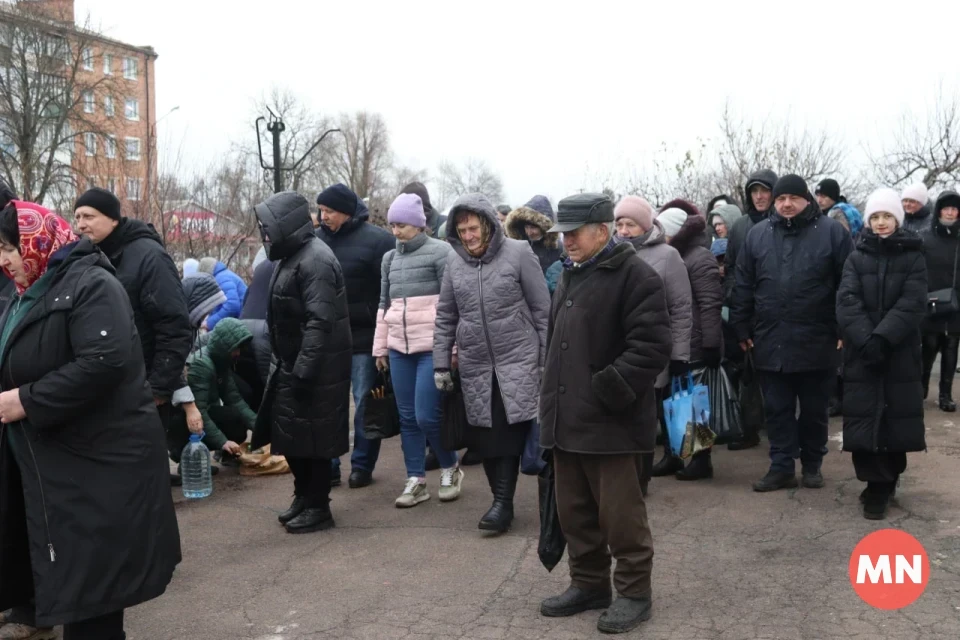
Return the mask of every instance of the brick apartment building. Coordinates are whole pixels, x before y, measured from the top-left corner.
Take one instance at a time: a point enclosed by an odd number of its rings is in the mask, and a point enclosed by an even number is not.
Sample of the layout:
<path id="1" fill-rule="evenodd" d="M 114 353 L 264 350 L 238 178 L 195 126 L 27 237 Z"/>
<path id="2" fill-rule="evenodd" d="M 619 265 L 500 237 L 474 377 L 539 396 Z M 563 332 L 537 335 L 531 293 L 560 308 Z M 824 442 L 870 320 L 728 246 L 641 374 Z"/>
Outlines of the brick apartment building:
<path id="1" fill-rule="evenodd" d="M 78 26 L 75 21 L 74 0 L 16 0 L 11 4 L 22 14 L 36 15 L 39 23 L 48 26 L 55 35 L 81 47 L 81 71 L 78 75 L 79 86 L 93 87 L 82 91 L 82 111 L 87 121 L 97 123 L 97 133 L 85 133 L 76 139 L 70 161 L 76 180 L 76 191 L 81 192 L 92 186 L 104 187 L 116 193 L 124 203 L 125 214 L 148 219 L 153 213 L 148 197 L 157 180 L 155 66 L 157 54 L 150 46 L 135 46 L 111 39 Z M 0 3 L 0 22 L 4 19 Z"/>

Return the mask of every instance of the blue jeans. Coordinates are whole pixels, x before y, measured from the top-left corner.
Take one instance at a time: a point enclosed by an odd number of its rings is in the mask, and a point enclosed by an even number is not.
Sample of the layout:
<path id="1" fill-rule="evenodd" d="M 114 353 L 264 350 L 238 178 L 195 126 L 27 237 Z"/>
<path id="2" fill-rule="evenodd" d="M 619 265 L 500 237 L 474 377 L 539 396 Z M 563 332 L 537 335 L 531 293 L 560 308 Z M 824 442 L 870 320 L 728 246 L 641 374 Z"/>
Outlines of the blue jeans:
<path id="1" fill-rule="evenodd" d="M 377 379 L 376 360 L 372 355 L 362 354 L 353 354 L 352 359 L 351 385 L 355 408 L 354 423 L 354 439 L 353 452 L 351 458 L 351 468 L 363 470 L 372 473 L 379 457 L 381 444 L 380 440 L 367 440 L 364 436 L 364 428 L 365 408 L 368 397 Z M 335 476 L 340 474 L 340 461 L 338 457 L 331 460 L 332 470 Z"/>
<path id="2" fill-rule="evenodd" d="M 428 442 L 435 453 L 442 468 L 451 468 L 458 464 L 457 453 L 445 450 L 440 445 L 441 407 L 441 396 L 435 385 L 432 352 L 404 354 L 390 349 L 389 355 L 393 386 L 400 416 L 401 434 L 401 443 L 408 477 L 426 477 L 425 467 L 426 447 Z"/>

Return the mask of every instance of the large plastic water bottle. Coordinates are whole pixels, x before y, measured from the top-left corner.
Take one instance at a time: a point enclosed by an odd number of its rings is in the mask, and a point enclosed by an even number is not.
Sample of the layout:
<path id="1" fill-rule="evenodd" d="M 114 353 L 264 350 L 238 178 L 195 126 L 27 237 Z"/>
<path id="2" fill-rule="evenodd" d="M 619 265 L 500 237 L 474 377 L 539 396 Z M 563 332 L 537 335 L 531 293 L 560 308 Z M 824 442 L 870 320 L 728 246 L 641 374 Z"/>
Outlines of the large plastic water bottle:
<path id="1" fill-rule="evenodd" d="M 205 498 L 211 495 L 213 490 L 211 467 L 211 458 L 209 450 L 205 444 L 201 441 L 202 435 L 191 433 L 189 443 L 184 447 L 181 457 L 182 491 L 186 499 L 198 499 Z"/>

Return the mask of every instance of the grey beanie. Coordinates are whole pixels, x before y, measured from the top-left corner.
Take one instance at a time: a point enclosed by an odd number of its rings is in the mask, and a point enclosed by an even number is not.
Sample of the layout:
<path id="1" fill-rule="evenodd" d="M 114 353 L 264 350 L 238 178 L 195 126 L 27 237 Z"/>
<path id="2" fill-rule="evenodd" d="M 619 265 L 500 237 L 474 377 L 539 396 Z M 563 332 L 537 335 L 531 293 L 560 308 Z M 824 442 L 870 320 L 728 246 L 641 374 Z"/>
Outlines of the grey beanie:
<path id="1" fill-rule="evenodd" d="M 183 282 L 184 293 L 187 301 L 190 322 L 193 327 L 199 327 L 202 320 L 219 306 L 227 301 L 227 297 L 221 289 L 213 276 L 206 273 L 199 273 L 193 276 L 186 278 Z"/>
<path id="2" fill-rule="evenodd" d="M 216 258 L 207 256 L 201 259 L 199 265 L 198 272 L 213 275 L 214 270 L 218 261 Z"/>

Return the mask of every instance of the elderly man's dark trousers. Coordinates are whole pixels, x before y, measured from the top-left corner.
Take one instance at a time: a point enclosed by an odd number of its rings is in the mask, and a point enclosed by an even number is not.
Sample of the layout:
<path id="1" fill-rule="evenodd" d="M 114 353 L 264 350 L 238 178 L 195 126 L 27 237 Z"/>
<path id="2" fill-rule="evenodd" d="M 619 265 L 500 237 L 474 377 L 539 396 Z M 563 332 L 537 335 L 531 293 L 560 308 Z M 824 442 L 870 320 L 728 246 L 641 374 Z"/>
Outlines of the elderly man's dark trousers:
<path id="1" fill-rule="evenodd" d="M 763 392 L 772 471 L 795 473 L 795 459 L 800 458 L 803 470 L 819 471 L 827 450 L 828 428 L 828 408 L 830 393 L 836 377 L 835 368 L 815 371 L 788 373 L 762 371 L 760 378 Z M 799 417 L 796 411 L 799 403 Z"/>
<path id="2" fill-rule="evenodd" d="M 570 571 L 573 586 L 592 591 L 610 591 L 611 556 L 617 560 L 613 584 L 619 594 L 632 598 L 650 597 L 653 548 L 644 500 L 640 486 L 643 470 L 642 456 L 638 454 L 577 454 L 554 449 L 558 513 L 562 530 L 567 540 Z"/>

